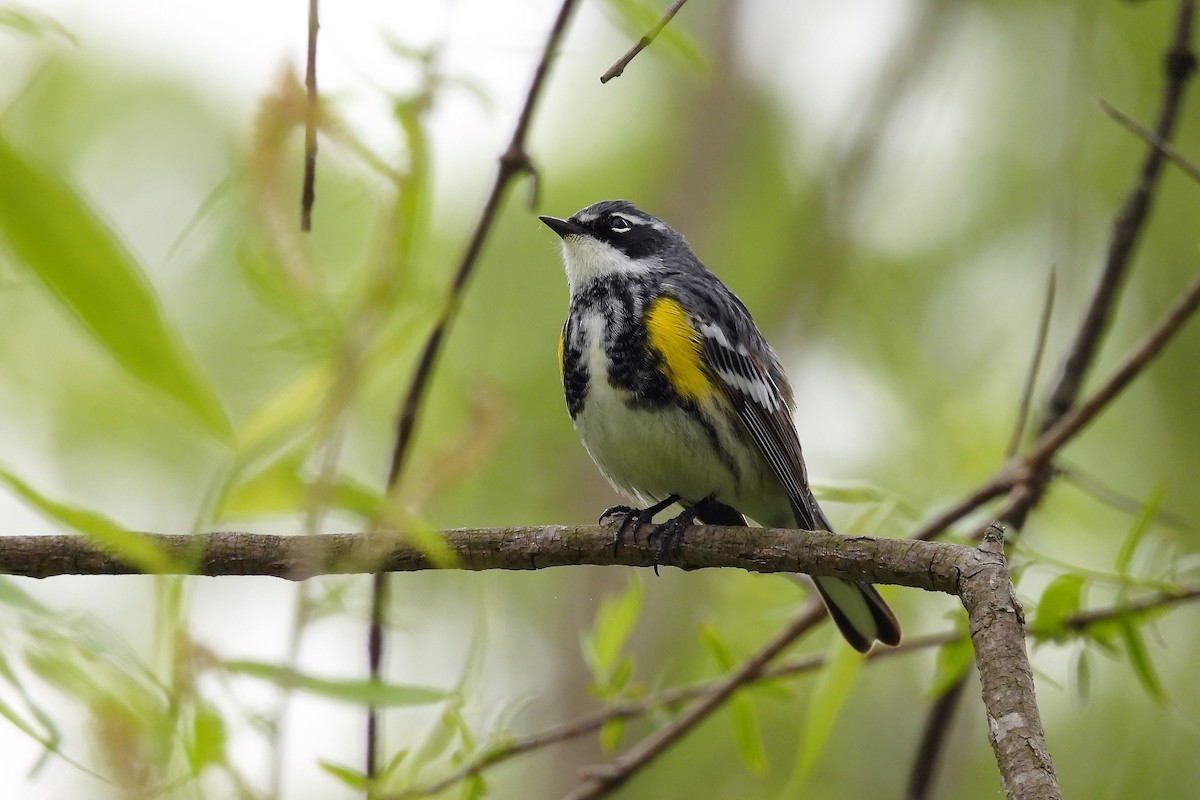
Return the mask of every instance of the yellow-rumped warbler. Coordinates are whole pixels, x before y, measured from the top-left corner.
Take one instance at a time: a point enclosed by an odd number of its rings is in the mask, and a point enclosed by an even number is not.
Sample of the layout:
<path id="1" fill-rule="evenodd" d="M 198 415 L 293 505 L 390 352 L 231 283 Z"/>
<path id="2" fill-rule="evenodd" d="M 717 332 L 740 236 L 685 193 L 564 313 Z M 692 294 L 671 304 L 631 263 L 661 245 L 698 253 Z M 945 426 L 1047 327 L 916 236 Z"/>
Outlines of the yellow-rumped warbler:
<path id="1" fill-rule="evenodd" d="M 644 509 L 619 506 L 605 512 L 600 520 L 622 519 L 616 543 L 630 525 L 634 530 L 677 501 L 685 511 L 656 530 L 662 537 L 659 554 L 693 522 L 745 526 L 743 513 L 764 526 L 833 530 L 810 489 L 794 422 L 792 391 L 780 363 L 740 300 L 701 263 L 682 234 L 625 200 L 597 202 L 565 220 L 543 215 L 540 219 L 561 237 L 571 303 L 559 344 L 560 367 L 569 414 L 589 454 L 614 488 L 648 506 Z M 865 653 L 876 640 L 895 646 L 902 637 L 897 619 L 870 584 L 833 577 L 816 577 L 815 584 L 839 629 L 852 646 Z"/>

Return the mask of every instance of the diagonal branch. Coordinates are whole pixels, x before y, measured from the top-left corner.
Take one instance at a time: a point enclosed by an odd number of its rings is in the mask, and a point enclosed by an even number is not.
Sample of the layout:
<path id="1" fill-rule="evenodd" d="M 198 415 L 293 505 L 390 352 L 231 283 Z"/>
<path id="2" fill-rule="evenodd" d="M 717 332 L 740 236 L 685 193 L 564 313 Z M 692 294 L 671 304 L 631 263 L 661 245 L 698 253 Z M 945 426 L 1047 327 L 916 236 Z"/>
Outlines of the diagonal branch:
<path id="1" fill-rule="evenodd" d="M 604 84 L 621 75 L 630 62 L 643 50 L 650 45 L 687 1 L 688 0 L 674 0 L 654 27 L 644 35 L 616 62 L 601 76 L 600 82 Z"/>
<path id="2" fill-rule="evenodd" d="M 1166 156 L 1160 148 L 1152 147 L 1148 151 L 1137 181 L 1114 222 L 1107 257 L 1086 314 L 1063 364 L 1056 384 L 1048 400 L 1043 430 L 1052 425 L 1070 409 L 1095 358 L 1095 354 L 1106 331 L 1124 278 L 1147 220 Z M 1194 14 L 1194 0 L 1181 0 L 1172 42 L 1165 58 L 1167 78 L 1155 133 L 1159 142 L 1169 142 L 1176 127 L 1188 82 L 1196 67 L 1196 59 L 1190 48 Z"/>
<path id="3" fill-rule="evenodd" d="M 1011 495 L 999 518 L 1018 534 L 1028 515 L 1040 502 L 1054 473 L 1049 458 L 1072 435 L 1091 419 L 1074 407 L 1120 296 L 1120 289 L 1149 214 L 1165 158 L 1172 156 L 1167 144 L 1176 126 L 1188 81 L 1197 65 L 1190 45 L 1194 18 L 1194 0 L 1181 0 L 1171 43 L 1165 57 L 1167 77 L 1156 131 L 1147 133 L 1104 103 L 1106 112 L 1144 136 L 1151 145 L 1137 181 L 1113 223 L 1106 260 L 1088 308 L 1049 395 L 1041 426 L 1042 435 L 1025 463 L 1035 466 L 1032 478 Z M 928 718 L 922 744 L 909 784 L 909 800 L 923 800 L 929 793 L 936 762 L 965 679 L 961 678 L 958 684 L 938 701 Z M 1106 385 L 1114 390 L 1094 409 L 1102 408 L 1127 382 L 1112 380 Z M 1104 397 L 1099 391 L 1092 400 Z M 1139 348 L 1135 354 L 1149 351 Z"/>

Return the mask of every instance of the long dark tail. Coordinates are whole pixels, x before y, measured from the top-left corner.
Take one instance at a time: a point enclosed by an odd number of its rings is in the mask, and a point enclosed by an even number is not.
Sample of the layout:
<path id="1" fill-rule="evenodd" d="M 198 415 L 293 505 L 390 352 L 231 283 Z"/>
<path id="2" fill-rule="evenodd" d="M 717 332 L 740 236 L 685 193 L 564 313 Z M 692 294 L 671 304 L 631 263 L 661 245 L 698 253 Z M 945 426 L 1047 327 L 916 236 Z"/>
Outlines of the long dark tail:
<path id="1" fill-rule="evenodd" d="M 837 627 L 849 644 L 862 653 L 869 651 L 876 640 L 895 647 L 901 640 L 901 630 L 895 615 L 874 587 L 867 583 L 834 577 L 813 577 L 816 587 Z M 707 524 L 741 526 L 746 524 L 744 516 L 734 508 L 712 501 L 706 501 L 696 507 L 697 519 Z M 798 525 L 805 528 L 817 528 L 832 531 L 832 527 L 814 498 L 808 494 L 808 508 L 796 511 Z"/>
<path id="2" fill-rule="evenodd" d="M 901 631 L 899 623 L 891 609 L 873 586 L 864 582 L 828 576 L 813 577 L 814 583 L 836 625 L 849 644 L 860 652 L 869 652 L 875 640 L 894 647 L 901 642 Z M 812 526 L 833 532 L 832 526 L 811 493 L 807 493 L 807 509 L 796 509 L 797 523 L 803 527 Z"/>

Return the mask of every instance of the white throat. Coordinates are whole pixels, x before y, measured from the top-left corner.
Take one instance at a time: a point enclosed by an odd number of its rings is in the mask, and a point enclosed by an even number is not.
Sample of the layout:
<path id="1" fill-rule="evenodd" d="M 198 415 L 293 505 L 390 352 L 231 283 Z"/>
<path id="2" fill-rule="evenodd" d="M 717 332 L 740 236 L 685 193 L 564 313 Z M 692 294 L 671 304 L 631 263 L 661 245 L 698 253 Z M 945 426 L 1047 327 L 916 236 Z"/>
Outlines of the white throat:
<path id="1" fill-rule="evenodd" d="M 615 274 L 639 274 L 645 272 L 662 262 L 660 258 L 633 259 L 612 245 L 589 236 L 569 235 L 562 240 L 562 253 L 569 286 L 572 294 L 592 280 Z"/>

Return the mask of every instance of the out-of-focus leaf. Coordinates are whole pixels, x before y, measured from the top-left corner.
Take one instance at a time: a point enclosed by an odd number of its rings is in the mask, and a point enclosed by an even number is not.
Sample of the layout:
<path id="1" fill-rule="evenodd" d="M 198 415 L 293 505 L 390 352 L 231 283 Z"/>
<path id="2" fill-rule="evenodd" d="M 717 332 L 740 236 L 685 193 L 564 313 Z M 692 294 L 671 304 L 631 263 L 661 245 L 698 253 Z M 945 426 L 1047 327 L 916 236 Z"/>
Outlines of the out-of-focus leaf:
<path id="1" fill-rule="evenodd" d="M 812 488 L 820 500 L 854 505 L 858 504 L 889 505 L 909 519 L 918 519 L 921 514 L 921 509 L 896 493 L 868 483 L 856 483 L 854 484 L 814 484 Z"/>
<path id="2" fill-rule="evenodd" d="M 475 800 L 487 796 L 487 786 L 485 780 L 479 773 L 475 773 L 466 777 L 463 781 L 461 793 L 462 800 Z"/>
<path id="3" fill-rule="evenodd" d="M 362 792 L 367 790 L 371 782 L 363 772 L 347 766 L 338 764 L 322 759 L 318 759 L 318 766 L 327 773 L 336 778 L 353 790 Z"/>
<path id="4" fill-rule="evenodd" d="M 939 698 L 957 684 L 974 662 L 974 650 L 970 639 L 965 632 L 961 638 L 940 647 L 937 654 L 935 674 L 929 693 L 932 698 Z"/>
<path id="5" fill-rule="evenodd" d="M 224 719 L 211 706 L 203 705 L 196 710 L 193 718 L 191 747 L 188 753 L 192 774 L 198 774 L 208 767 L 225 763 L 227 735 Z"/>
<path id="6" fill-rule="evenodd" d="M 166 319 L 151 286 L 134 258 L 69 185 L 18 153 L 0 135 L 0 171 L 5 189 L 0 194 L 0 237 L 16 257 L 76 317 L 98 345 L 135 378 L 181 403 L 214 435 L 227 440 L 232 428 L 218 397 Z"/>
<path id="7" fill-rule="evenodd" d="M 0 27 L 34 38 L 60 38 L 74 45 L 80 44 L 76 36 L 55 19 L 36 11 L 12 6 L 0 7 Z"/>
<path id="8" fill-rule="evenodd" d="M 240 427 L 237 433 L 235 447 L 240 456 L 245 459 L 259 458 L 263 452 L 275 450 L 294 436 L 313 425 L 321 402 L 332 386 L 334 371 L 330 364 L 322 362 L 309 368 L 277 391 L 258 406 Z"/>
<path id="9" fill-rule="evenodd" d="M 19 587 L 11 578 L 0 576 L 0 604 L 5 605 L 42 616 L 49 616 L 55 613 Z"/>
<path id="10" fill-rule="evenodd" d="M 626 729 L 625 718 L 615 718 L 606 721 L 601 727 L 599 734 L 599 740 L 602 752 L 607 755 L 614 753 L 619 747 Z"/>
<path id="11" fill-rule="evenodd" d="M 28 503 L 50 518 L 89 537 L 140 569 L 150 573 L 168 573 L 180 571 L 180 567 L 157 543 L 141 534 L 126 529 L 96 512 L 67 505 L 44 496 L 6 468 L 0 467 L 0 480 Z"/>
<path id="12" fill-rule="evenodd" d="M 813 690 L 812 700 L 803 725 L 804 731 L 796 767 L 789 782 L 789 790 L 785 796 L 800 796 L 802 788 L 822 756 L 838 717 L 843 708 L 864 660 L 860 654 L 847 646 L 838 638 L 831 645 L 831 651 L 825 666 L 821 670 Z"/>
<path id="13" fill-rule="evenodd" d="M 740 757 L 748 770 L 755 774 L 765 774 L 768 765 L 764 745 L 751 695 L 745 692 L 737 692 L 730 702 L 735 744 Z"/>
<path id="14" fill-rule="evenodd" d="M 1132 667 L 1139 681 L 1149 696 L 1162 707 L 1166 705 L 1166 695 L 1146 648 L 1140 630 L 1129 616 L 1123 614 L 1117 618 L 1120 625 L 1123 639 Z"/>
<path id="15" fill-rule="evenodd" d="M 304 674 L 287 666 L 247 660 L 224 661 L 223 667 L 226 671 L 265 680 L 290 689 L 306 692 L 342 702 L 382 707 L 427 705 L 443 701 L 448 696 L 445 691 L 431 687 L 373 682 L 365 679 L 327 679 Z"/>
<path id="16" fill-rule="evenodd" d="M 1089 650 L 1086 644 L 1081 647 L 1076 660 L 1076 671 L 1075 691 L 1077 700 L 1082 704 L 1086 703 L 1090 696 L 1091 682 L 1091 674 Z"/>
<path id="17" fill-rule="evenodd" d="M 641 578 L 633 574 L 625 591 L 617 597 L 605 597 L 601 602 L 591 634 L 584 642 L 584 653 L 597 683 L 604 685 L 611 683 L 621 660 L 625 645 L 640 615 L 643 601 L 643 590 Z"/>
<path id="18" fill-rule="evenodd" d="M 1068 632 L 1063 627 L 1063 622 L 1067 617 L 1076 613 L 1081 607 L 1083 590 L 1085 583 L 1084 578 L 1078 575 L 1064 574 L 1054 579 L 1046 588 L 1039 601 L 1035 618 L 1030 628 L 1031 633 L 1040 638 L 1054 640 L 1061 640 L 1068 637 Z"/>
<path id="19" fill-rule="evenodd" d="M 276 460 L 257 473 L 238 483 L 225 497 L 220 510 L 220 516 L 247 517 L 294 512 L 307 507 L 315 487 L 314 482 L 304 477 L 304 453 L 298 449 Z M 384 499 L 381 493 L 352 479 L 343 476 L 337 478 L 327 491 L 328 505 L 356 514 L 365 519 L 375 518 L 383 506 Z"/>
<path id="20" fill-rule="evenodd" d="M 1160 482 L 1154 488 L 1143 504 L 1137 516 L 1133 521 L 1117 555 L 1115 565 L 1117 572 L 1123 575 L 1127 574 L 1136 550 L 1156 519 L 1165 494 L 1165 484 Z"/>
<path id="21" fill-rule="evenodd" d="M 735 744 L 742 761 L 752 773 L 761 774 L 766 771 L 767 761 L 755 710 L 752 699 L 746 691 L 739 691 L 731 698 L 730 706 Z M 703 625 L 700 630 L 702 640 L 706 645 L 723 672 L 729 672 L 736 664 L 736 660 L 728 646 L 715 628 L 709 625 Z"/>

